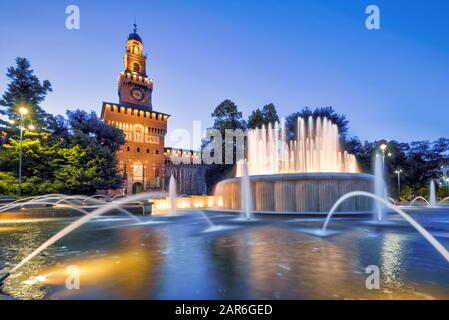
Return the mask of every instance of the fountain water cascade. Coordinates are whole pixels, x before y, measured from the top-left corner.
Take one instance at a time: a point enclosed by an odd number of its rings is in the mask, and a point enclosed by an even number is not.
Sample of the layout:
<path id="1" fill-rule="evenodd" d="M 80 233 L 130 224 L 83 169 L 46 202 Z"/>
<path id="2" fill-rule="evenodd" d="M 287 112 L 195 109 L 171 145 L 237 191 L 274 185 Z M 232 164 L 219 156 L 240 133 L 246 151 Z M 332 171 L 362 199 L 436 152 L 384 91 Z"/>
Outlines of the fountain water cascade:
<path id="1" fill-rule="evenodd" d="M 434 179 L 430 181 L 429 192 L 429 205 L 431 208 L 435 208 L 437 206 L 436 195 Z"/>
<path id="2" fill-rule="evenodd" d="M 298 118 L 297 125 L 296 140 L 288 141 L 286 137 L 286 130 L 285 119 L 283 118 L 280 125 L 277 123 L 248 131 L 248 151 L 247 155 L 248 173 L 250 175 L 289 173 L 326 172 L 346 172 L 355 173 L 359 172 L 355 156 L 342 150 L 339 137 L 338 127 L 325 117 L 314 119 L 310 116 L 308 119 Z M 243 168 L 245 161 L 241 159 L 237 166 L 237 176 L 243 176 Z"/>
<path id="3" fill-rule="evenodd" d="M 327 212 L 338 198 L 345 193 L 356 190 L 372 192 L 374 180 L 372 175 L 359 173 L 357 162 L 355 156 L 344 151 L 340 143 L 338 126 L 326 118 L 315 118 L 310 117 L 306 119 L 297 118 L 296 139 L 288 142 L 285 120 L 257 129 L 248 131 L 247 160 L 239 160 L 237 164 L 236 177 L 222 181 L 216 185 L 215 195 L 222 200 L 218 208 L 239 211 L 245 211 L 245 204 L 251 202 L 252 206 L 252 212 L 283 212 L 314 213 Z M 372 211 L 371 200 L 367 199 L 352 199 L 341 207 L 341 212 L 352 213 L 367 213 Z M 245 190 L 252 190 L 246 194 Z"/>

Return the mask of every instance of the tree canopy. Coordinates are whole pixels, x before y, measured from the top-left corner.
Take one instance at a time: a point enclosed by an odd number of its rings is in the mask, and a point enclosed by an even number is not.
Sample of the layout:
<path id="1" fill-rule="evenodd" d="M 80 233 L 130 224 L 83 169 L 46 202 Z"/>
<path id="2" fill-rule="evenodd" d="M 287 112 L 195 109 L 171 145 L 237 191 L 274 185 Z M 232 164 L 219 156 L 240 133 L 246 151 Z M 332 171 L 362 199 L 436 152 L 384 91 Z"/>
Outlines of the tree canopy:
<path id="1" fill-rule="evenodd" d="M 25 119 L 27 123 L 32 123 L 33 125 L 42 129 L 47 129 L 50 123 L 46 120 L 52 117 L 44 111 L 40 104 L 43 102 L 47 94 L 53 90 L 51 84 L 47 79 L 41 82 L 32 69 L 29 61 L 25 58 L 18 57 L 16 60 L 16 66 L 12 66 L 7 69 L 7 77 L 10 81 L 0 100 L 0 114 L 6 116 L 11 121 L 17 123 L 20 121 L 19 108 L 26 108 L 28 113 Z M 16 128 L 11 125 L 9 121 L 0 120 L 0 124 L 11 130 Z"/>
<path id="2" fill-rule="evenodd" d="M 29 111 L 24 118 L 24 131 L 22 143 L 22 172 L 23 182 L 22 186 L 24 195 L 36 195 L 48 193 L 92 194 L 98 189 L 113 189 L 121 187 L 122 179 L 117 173 L 116 153 L 125 140 L 122 131 L 103 122 L 95 112 L 88 112 L 80 110 L 67 111 L 67 118 L 60 115 L 54 116 L 45 112 L 41 105 L 51 88 L 50 82 L 46 80 L 41 82 L 31 68 L 29 61 L 24 58 L 16 58 L 16 66 L 8 68 L 7 76 L 10 81 L 0 101 L 0 113 L 9 120 L 14 120 L 16 125 L 2 119 L 0 123 L 5 138 L 0 148 L 0 194 L 16 194 L 18 186 L 19 149 L 20 145 L 17 122 L 21 120 L 19 113 L 19 108 L 24 107 Z M 28 123 L 32 123 L 36 128 L 32 131 L 28 130 Z"/>
<path id="3" fill-rule="evenodd" d="M 248 128 L 249 129 L 260 128 L 264 125 L 267 125 L 272 123 L 279 122 L 279 117 L 275 108 L 274 104 L 271 103 L 264 106 L 263 106 L 261 110 L 259 109 L 254 110 L 250 116 L 249 116 L 247 124 Z"/>
<path id="4" fill-rule="evenodd" d="M 240 144 L 234 137 L 231 142 L 226 146 L 226 130 L 246 129 L 246 123 L 243 119 L 242 114 L 238 109 L 237 105 L 233 101 L 226 99 L 217 106 L 211 115 L 214 120 L 213 129 L 218 130 L 221 137 L 221 143 L 210 137 L 202 141 L 202 152 L 210 152 L 215 153 L 218 147 L 222 152 L 221 161 L 207 166 L 206 175 L 206 182 L 209 193 L 217 182 L 226 177 L 229 177 L 232 173 L 235 164 L 225 164 L 225 150 L 231 148 L 232 148 L 232 156 L 235 161 L 236 159 L 236 155 L 239 149 L 244 150 L 244 143 Z"/>
<path id="5" fill-rule="evenodd" d="M 297 118 L 300 117 L 307 119 L 307 118 L 311 117 L 315 119 L 319 117 L 325 117 L 331 121 L 338 126 L 340 135 L 343 138 L 345 138 L 349 128 L 348 125 L 349 121 L 347 120 L 345 115 L 336 112 L 333 107 L 329 106 L 330 107 L 318 107 L 313 110 L 308 107 L 303 108 L 301 111 L 292 113 L 286 119 L 286 134 L 288 138 L 292 140 L 296 138 L 297 122 Z"/>

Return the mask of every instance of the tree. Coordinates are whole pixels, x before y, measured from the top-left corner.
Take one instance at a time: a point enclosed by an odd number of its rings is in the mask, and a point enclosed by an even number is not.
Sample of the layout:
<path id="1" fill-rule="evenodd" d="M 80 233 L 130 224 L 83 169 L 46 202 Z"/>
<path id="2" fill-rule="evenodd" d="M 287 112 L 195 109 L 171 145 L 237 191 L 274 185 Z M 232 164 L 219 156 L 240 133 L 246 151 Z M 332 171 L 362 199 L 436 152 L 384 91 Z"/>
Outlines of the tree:
<path id="1" fill-rule="evenodd" d="M 23 194 L 30 195 L 37 195 L 49 193 L 92 194 L 98 189 L 115 189 L 121 187 L 122 179 L 117 173 L 116 151 L 124 141 L 123 133 L 118 129 L 108 125 L 99 119 L 95 113 L 88 113 L 84 111 L 77 110 L 68 113 L 68 120 L 56 116 L 60 134 L 59 136 L 44 131 L 36 132 L 25 131 L 23 142 L 23 162 L 22 166 L 23 180 Z M 19 140 L 13 136 L 0 150 L 0 171 L 4 180 L 9 182 L 10 188 L 7 184 L 0 183 L 0 194 L 10 194 L 16 192 L 19 157 Z"/>
<path id="2" fill-rule="evenodd" d="M 449 187 L 445 186 L 440 186 L 438 189 L 437 195 L 440 200 L 444 200 L 442 199 L 449 197 Z"/>
<path id="3" fill-rule="evenodd" d="M 67 121 L 70 134 L 68 140 L 69 144 L 69 148 L 65 150 L 63 154 L 65 162 L 57 176 L 61 182 L 66 181 L 66 185 L 65 192 L 70 193 L 82 192 L 83 193 L 91 193 L 98 189 L 115 189 L 121 187 L 122 179 L 117 173 L 117 168 L 116 153 L 125 141 L 123 132 L 119 129 L 109 125 L 99 119 L 95 112 L 90 113 L 81 110 L 67 111 L 68 120 Z"/>
<path id="4" fill-rule="evenodd" d="M 93 138 L 98 145 L 107 147 L 115 153 L 125 141 L 123 132 L 117 128 L 109 125 L 100 119 L 94 111 L 89 113 L 78 109 L 74 111 L 67 111 L 68 123 L 68 127 L 72 134 L 72 143 L 77 143 L 73 139 L 82 138 L 77 133 Z"/>
<path id="5" fill-rule="evenodd" d="M 321 117 L 325 117 L 338 126 L 340 135 L 343 139 L 345 138 L 349 128 L 348 125 L 348 121 L 345 115 L 337 113 L 334 108 L 329 106 L 330 107 L 323 107 L 315 108 L 313 111 L 308 107 L 303 108 L 301 111 L 290 114 L 286 119 L 286 130 L 287 138 L 291 140 L 296 139 L 297 122 L 297 118 L 300 117 L 306 119 L 310 117 L 314 119 Z"/>
<path id="6" fill-rule="evenodd" d="M 17 194 L 18 190 L 18 179 L 10 172 L 4 172 L 0 171 L 0 195 L 12 195 Z"/>
<path id="7" fill-rule="evenodd" d="M 266 124 L 270 123 L 279 122 L 279 117 L 277 113 L 276 109 L 273 103 L 271 103 L 266 105 L 262 108 L 262 112 L 264 119 L 264 123 Z"/>
<path id="8" fill-rule="evenodd" d="M 47 119 L 50 116 L 42 109 L 40 105 L 44 100 L 47 94 L 52 91 L 51 83 L 46 79 L 42 83 L 31 68 L 30 62 L 25 58 L 18 57 L 16 60 L 16 66 L 7 68 L 7 76 L 10 80 L 6 90 L 0 100 L 0 114 L 5 115 L 8 119 L 18 123 L 20 120 L 18 109 L 25 106 L 28 110 L 26 121 L 32 123 L 36 127 L 44 129 L 48 128 Z M 10 132 L 14 132 L 15 130 L 8 121 L 0 120 L 0 124 L 6 127 Z"/>
<path id="9" fill-rule="evenodd" d="M 263 114 L 262 113 L 260 109 L 255 109 L 249 117 L 247 123 L 249 129 L 261 128 L 264 124 L 265 123 Z"/>
<path id="10" fill-rule="evenodd" d="M 242 117 L 242 113 L 238 111 L 237 105 L 233 101 L 226 99 L 217 106 L 211 116 L 214 120 L 213 128 L 219 130 L 224 133 L 224 129 L 246 129 L 246 124 Z"/>
<path id="11" fill-rule="evenodd" d="M 219 148 L 223 151 L 222 156 L 221 163 L 208 165 L 206 172 L 206 183 L 208 188 L 208 192 L 211 192 L 216 183 L 224 178 L 229 177 L 232 173 L 235 164 L 225 164 L 225 150 L 232 148 L 233 158 L 236 162 L 236 154 L 244 148 L 244 144 L 240 144 L 234 136 L 226 147 L 225 130 L 235 130 L 239 129 L 243 131 L 246 129 L 246 123 L 242 117 L 242 113 L 238 111 L 237 105 L 229 99 L 225 100 L 217 106 L 211 115 L 214 119 L 213 129 L 218 130 L 222 138 L 221 145 L 218 145 L 216 139 L 206 139 L 202 141 L 202 152 L 214 152 Z"/>
<path id="12" fill-rule="evenodd" d="M 22 144 L 22 148 L 23 160 L 22 164 L 23 188 L 23 194 L 32 195 L 36 195 L 55 192 L 58 187 L 54 183 L 54 174 L 63 160 L 59 153 L 60 148 L 60 144 L 52 139 L 50 134 L 46 132 L 35 132 L 25 131 Z M 0 171 L 9 174 L 10 178 L 15 180 L 14 187 L 2 192 L 8 192 L 17 191 L 18 180 L 19 154 L 19 140 L 15 138 L 11 138 L 0 150 Z"/>
<path id="13" fill-rule="evenodd" d="M 400 200 L 405 201 L 410 200 L 412 196 L 412 189 L 408 186 L 401 190 Z"/>
<path id="14" fill-rule="evenodd" d="M 248 125 L 247 125 L 249 129 L 259 128 L 263 125 L 267 125 L 271 123 L 279 122 L 279 118 L 275 107 L 274 104 L 270 103 L 262 107 L 262 110 L 258 109 L 254 110 L 248 119 Z"/>

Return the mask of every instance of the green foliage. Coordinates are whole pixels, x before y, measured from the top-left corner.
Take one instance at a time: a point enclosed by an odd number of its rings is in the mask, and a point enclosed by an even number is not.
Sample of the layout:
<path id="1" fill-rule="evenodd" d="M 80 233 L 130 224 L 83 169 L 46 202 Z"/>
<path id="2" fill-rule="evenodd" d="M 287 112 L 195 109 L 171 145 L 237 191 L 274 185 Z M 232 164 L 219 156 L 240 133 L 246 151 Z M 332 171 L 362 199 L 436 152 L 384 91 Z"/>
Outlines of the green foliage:
<path id="1" fill-rule="evenodd" d="M 11 80 L 0 100 L 0 114 L 16 122 L 15 127 L 5 120 L 0 120 L 3 130 L 8 133 L 8 140 L 0 146 L 0 194 L 15 194 L 18 190 L 18 180 L 19 154 L 20 144 L 17 123 L 22 121 L 18 111 L 19 107 L 26 107 L 28 112 L 24 118 L 24 127 L 31 123 L 37 128 L 36 132 L 24 130 L 22 143 L 22 187 L 24 195 L 36 195 L 48 193 L 89 194 L 94 193 L 98 189 L 111 189 L 121 187 L 122 179 L 117 174 L 116 152 L 125 141 L 122 131 L 103 122 L 94 111 L 90 113 L 78 110 L 67 112 L 67 119 L 59 115 L 55 116 L 46 113 L 40 106 L 48 92 L 52 91 L 50 81 L 40 81 L 31 68 L 29 61 L 24 58 L 17 58 L 15 67 L 8 68 L 7 77 Z"/>
<path id="2" fill-rule="evenodd" d="M 330 107 L 323 107 L 315 108 L 313 111 L 308 107 L 303 108 L 301 111 L 290 114 L 286 119 L 286 132 L 287 138 L 291 140 L 296 139 L 297 123 L 297 118 L 301 117 L 305 119 L 311 117 L 315 119 L 319 117 L 326 117 L 338 126 L 340 135 L 344 139 L 349 129 L 348 125 L 348 121 L 345 115 L 337 113 L 334 108 L 329 106 Z"/>
<path id="3" fill-rule="evenodd" d="M 246 124 L 242 117 L 242 113 L 238 111 L 237 105 L 233 101 L 226 99 L 217 106 L 211 116 L 214 120 L 213 128 L 220 130 L 224 135 L 225 129 L 246 129 Z"/>
<path id="4" fill-rule="evenodd" d="M 264 117 L 261 110 L 259 109 L 255 109 L 249 117 L 248 120 L 248 128 L 250 129 L 261 128 L 265 123 Z"/>
<path id="5" fill-rule="evenodd" d="M 17 194 L 18 188 L 18 180 L 12 173 L 8 172 L 1 172 L 0 170 L 0 195 L 12 195 Z"/>
<path id="6" fill-rule="evenodd" d="M 409 200 L 411 200 L 412 194 L 412 190 L 411 188 L 407 186 L 401 190 L 400 200 L 404 201 Z"/>
<path id="7" fill-rule="evenodd" d="M 425 198 L 428 199 L 429 197 L 429 188 L 428 186 L 424 186 L 420 188 L 419 188 L 416 193 L 416 196 L 420 196 Z"/>
<path id="8" fill-rule="evenodd" d="M 449 197 L 449 187 L 445 186 L 440 186 L 438 189 L 437 193 L 437 197 L 441 200 L 447 197 Z"/>
<path id="9" fill-rule="evenodd" d="M 117 174 L 116 152 L 120 142 L 124 141 L 122 132 L 115 128 L 104 128 L 107 124 L 95 121 L 95 117 L 91 113 L 86 119 L 94 124 L 96 135 L 88 130 L 81 131 L 74 125 L 68 125 L 63 132 L 71 133 L 63 138 L 44 132 L 25 132 L 22 144 L 22 152 L 23 156 L 22 169 L 23 180 L 22 187 L 24 195 L 37 195 L 49 193 L 84 194 L 92 194 L 98 189 L 112 189 L 121 187 L 121 179 Z M 0 150 L 0 169 L 2 181 L 0 185 L 0 194 L 17 194 L 19 157 L 20 142 L 15 138 L 11 138 Z"/>
<path id="10" fill-rule="evenodd" d="M 279 119 L 275 106 L 271 103 L 266 105 L 261 109 L 263 110 L 258 109 L 254 110 L 248 119 L 248 125 L 247 125 L 249 129 L 260 128 L 263 126 L 261 125 L 267 125 L 279 121 Z"/>
<path id="11" fill-rule="evenodd" d="M 227 177 L 231 176 L 234 166 L 233 164 L 225 164 L 225 150 L 231 148 L 233 151 L 233 158 L 236 159 L 236 153 L 239 148 L 244 148 L 244 145 L 239 145 L 235 138 L 231 141 L 232 145 L 228 146 L 225 146 L 225 130 L 235 130 L 237 129 L 246 130 L 246 122 L 243 120 L 242 113 L 238 111 L 237 105 L 230 100 L 225 100 L 217 106 L 211 116 L 213 117 L 214 121 L 213 129 L 216 129 L 220 131 L 222 138 L 222 145 L 216 145 L 216 140 L 202 140 L 202 148 L 203 152 L 208 152 L 205 150 L 217 150 L 217 148 L 221 148 L 222 152 L 222 164 L 214 164 L 208 165 L 206 173 L 206 182 L 209 193 L 217 182 Z"/>
<path id="12" fill-rule="evenodd" d="M 27 59 L 18 57 L 16 60 L 16 66 L 9 67 L 7 71 L 7 76 L 10 81 L 5 92 L 0 100 L 0 114 L 4 115 L 9 119 L 18 123 L 20 120 L 18 109 L 25 106 L 28 110 L 25 120 L 26 127 L 30 123 L 37 127 L 44 129 L 48 128 L 48 123 L 46 120 L 51 117 L 40 107 L 40 103 L 44 100 L 48 92 L 52 91 L 51 83 L 46 79 L 41 83 L 39 79 L 31 68 L 30 63 Z M 6 126 L 11 132 L 16 129 L 7 122 L 0 119 L 0 125 Z"/>
<path id="13" fill-rule="evenodd" d="M 439 166 L 447 160 L 447 154 L 449 151 L 449 139 L 441 138 L 435 141 L 418 141 L 409 143 L 401 143 L 394 140 L 388 141 L 382 140 L 371 142 L 365 141 L 363 144 L 356 136 L 345 140 L 345 147 L 347 151 L 355 155 L 362 171 L 368 173 L 373 173 L 372 163 L 375 153 L 380 152 L 379 147 L 382 144 L 386 144 L 387 148 L 385 156 L 386 176 L 386 180 L 390 188 L 390 193 L 397 198 L 397 177 L 396 170 L 402 170 L 400 176 L 401 186 L 405 187 L 409 186 L 415 196 L 425 191 L 428 186 L 430 180 L 439 178 Z M 425 196 L 428 197 L 428 190 Z"/>

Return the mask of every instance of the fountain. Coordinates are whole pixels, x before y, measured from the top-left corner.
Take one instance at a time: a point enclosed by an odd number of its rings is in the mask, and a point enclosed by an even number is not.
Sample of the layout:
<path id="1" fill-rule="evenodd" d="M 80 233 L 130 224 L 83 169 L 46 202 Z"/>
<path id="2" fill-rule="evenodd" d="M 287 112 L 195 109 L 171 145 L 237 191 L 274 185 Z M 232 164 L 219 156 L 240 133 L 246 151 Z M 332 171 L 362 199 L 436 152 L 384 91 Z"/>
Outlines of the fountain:
<path id="1" fill-rule="evenodd" d="M 119 206 L 132 202 L 135 202 L 141 200 L 147 200 L 154 197 L 159 198 L 165 195 L 162 193 L 152 192 L 150 193 L 143 193 L 125 198 L 125 199 L 117 201 L 116 203 L 108 203 L 100 207 L 89 213 L 87 213 L 82 217 L 72 223 L 54 235 L 31 253 L 26 257 L 18 264 L 7 273 L 0 278 L 0 288 L 3 283 L 10 275 L 14 273 L 25 264 L 43 251 L 50 246 L 62 238 L 66 236 L 86 223 L 95 218 L 111 210 L 116 209 L 123 209 Z"/>
<path id="2" fill-rule="evenodd" d="M 413 206 L 416 201 L 421 200 L 426 203 L 426 205 L 430 206 L 430 202 L 429 204 L 428 200 L 421 196 L 419 196 L 415 197 L 410 203 L 410 206 Z"/>
<path id="3" fill-rule="evenodd" d="M 378 197 L 384 199 L 388 198 L 387 197 L 386 184 L 384 178 L 384 169 L 382 160 L 380 154 L 376 152 L 374 159 L 374 177 L 375 175 L 374 184 L 374 194 Z M 384 215 L 385 208 L 382 202 L 375 201 L 373 204 L 374 205 L 374 209 L 377 214 L 377 222 L 382 222 Z"/>
<path id="4" fill-rule="evenodd" d="M 46 195 L 24 198 L 2 206 L 0 208 L 0 212 L 3 212 L 25 207 L 28 205 L 49 205 L 56 206 L 62 204 L 69 205 L 65 208 L 76 211 L 85 214 L 89 212 L 78 206 L 76 202 L 71 200 L 79 200 L 83 204 L 89 201 L 93 202 L 96 205 L 104 205 L 108 202 L 97 199 L 92 196 L 88 197 L 80 195 L 75 196 L 71 196 L 60 194 L 49 194 Z M 140 224 L 143 221 L 125 209 L 118 207 L 117 210 L 125 214 L 133 220 Z"/>
<path id="5" fill-rule="evenodd" d="M 290 173 L 327 172 L 348 172 L 355 173 L 359 172 L 355 156 L 343 151 L 340 145 L 338 127 L 325 117 L 314 119 L 310 116 L 308 119 L 298 118 L 297 123 L 296 141 L 287 141 L 286 136 L 285 118 L 281 120 L 281 124 L 275 123 L 274 126 L 268 125 L 269 126 L 248 131 L 248 151 L 247 155 L 248 175 L 260 175 Z M 240 160 L 237 166 L 237 176 L 243 176 L 243 166 L 246 161 Z"/>
<path id="6" fill-rule="evenodd" d="M 175 201 L 176 195 L 176 181 L 173 175 L 171 175 L 169 181 L 169 189 L 170 207 L 170 214 L 171 216 L 175 216 L 176 214 L 176 205 Z"/>
<path id="7" fill-rule="evenodd" d="M 322 228 L 318 235 L 326 235 L 328 225 L 332 216 L 339 206 L 345 201 L 351 198 L 361 196 L 371 198 L 377 202 L 381 202 L 383 206 L 387 207 L 393 210 L 397 213 L 416 229 L 449 263 L 449 253 L 446 248 L 415 220 L 410 216 L 402 210 L 397 207 L 398 206 L 392 204 L 383 197 L 368 192 L 358 191 L 354 191 L 346 194 L 339 198 L 337 202 L 333 205 L 327 216 Z"/>
<path id="8" fill-rule="evenodd" d="M 338 127 L 326 118 L 297 118 L 296 140 L 287 142 L 285 121 L 248 131 L 247 160 L 240 160 L 237 164 L 237 173 L 235 178 L 227 179 L 217 184 L 214 195 L 223 200 L 220 207 L 241 212 L 245 210 L 246 197 L 251 200 L 253 212 L 278 212 L 319 213 L 328 212 L 332 205 L 341 195 L 354 190 L 372 191 L 374 179 L 372 175 L 359 173 L 358 167 L 355 157 L 342 149 L 339 137 Z M 342 206 L 341 211 L 348 213 L 366 213 L 371 212 L 370 200 L 362 199 L 353 199 Z M 245 188 L 253 190 L 248 197 L 242 192 L 244 183 L 250 186 Z"/>
<path id="9" fill-rule="evenodd" d="M 433 178 L 430 182 L 429 190 L 429 207 L 431 208 L 435 208 L 437 205 L 436 201 L 436 197 L 435 184 Z"/>
<path id="10" fill-rule="evenodd" d="M 443 198 L 442 200 L 440 200 L 438 204 L 441 205 L 442 205 L 446 202 L 449 202 L 449 197 L 447 197 Z"/>
<path id="11" fill-rule="evenodd" d="M 242 214 L 242 219 L 250 220 L 251 218 L 252 202 L 252 196 L 250 179 L 248 173 L 248 166 L 246 160 L 243 165 L 243 173 L 241 187 L 241 198 L 242 204 L 241 202 Z"/>

